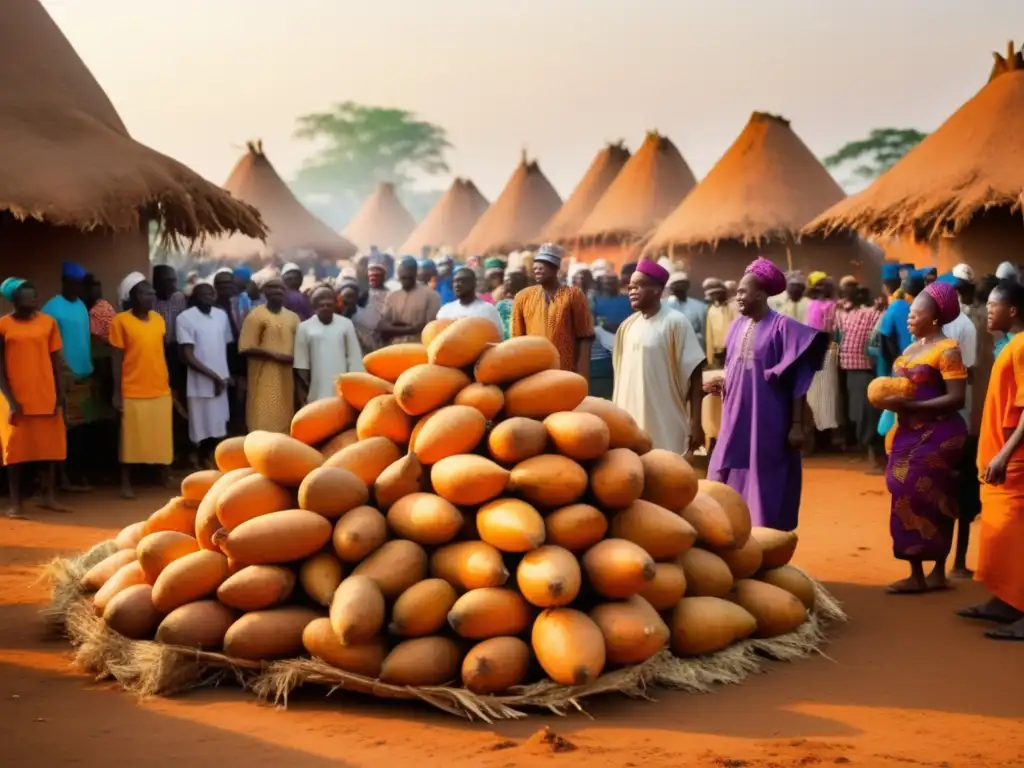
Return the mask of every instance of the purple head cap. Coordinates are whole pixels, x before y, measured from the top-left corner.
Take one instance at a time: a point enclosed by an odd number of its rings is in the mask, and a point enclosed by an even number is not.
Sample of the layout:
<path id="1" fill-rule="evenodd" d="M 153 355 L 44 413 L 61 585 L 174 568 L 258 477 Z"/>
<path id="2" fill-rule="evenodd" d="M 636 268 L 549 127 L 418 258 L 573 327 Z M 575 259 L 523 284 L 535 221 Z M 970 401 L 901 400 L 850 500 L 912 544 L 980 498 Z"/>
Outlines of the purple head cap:
<path id="1" fill-rule="evenodd" d="M 648 277 L 663 287 L 669 280 L 669 271 L 653 260 L 644 259 L 638 262 L 635 271 L 640 273 Z"/>
<path id="2" fill-rule="evenodd" d="M 744 274 L 752 274 L 761 286 L 769 296 L 779 295 L 785 291 L 787 283 L 786 276 L 780 268 L 767 258 L 759 257 L 752 262 L 746 269 Z"/>
<path id="3" fill-rule="evenodd" d="M 961 312 L 958 293 L 952 284 L 940 281 L 936 281 L 929 284 L 924 288 L 924 292 L 930 296 L 937 306 L 938 310 L 938 317 L 940 324 L 945 325 L 957 319 Z"/>

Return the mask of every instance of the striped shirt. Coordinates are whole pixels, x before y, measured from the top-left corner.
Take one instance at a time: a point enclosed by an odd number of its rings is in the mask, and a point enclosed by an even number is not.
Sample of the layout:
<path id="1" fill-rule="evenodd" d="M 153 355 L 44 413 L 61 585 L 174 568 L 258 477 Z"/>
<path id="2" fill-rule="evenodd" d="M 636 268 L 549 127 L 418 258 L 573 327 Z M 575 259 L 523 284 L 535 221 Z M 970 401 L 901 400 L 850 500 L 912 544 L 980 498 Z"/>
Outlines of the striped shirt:
<path id="1" fill-rule="evenodd" d="M 175 334 L 177 317 L 188 308 L 187 299 L 184 293 L 179 291 L 174 293 L 166 300 L 155 299 L 152 309 L 163 318 L 165 326 L 165 346 L 176 341 Z"/>

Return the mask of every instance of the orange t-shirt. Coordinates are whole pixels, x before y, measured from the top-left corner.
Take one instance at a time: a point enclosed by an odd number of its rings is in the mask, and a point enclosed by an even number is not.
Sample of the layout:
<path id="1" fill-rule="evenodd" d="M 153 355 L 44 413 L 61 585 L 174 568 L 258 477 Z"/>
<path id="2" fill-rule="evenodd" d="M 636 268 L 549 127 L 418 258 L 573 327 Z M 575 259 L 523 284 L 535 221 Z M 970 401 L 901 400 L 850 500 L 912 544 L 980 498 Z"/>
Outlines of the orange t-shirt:
<path id="1" fill-rule="evenodd" d="M 123 352 L 121 380 L 121 397 L 133 399 L 153 399 L 170 394 L 169 379 L 164 348 L 165 322 L 158 313 L 150 311 L 147 320 L 143 321 L 130 312 L 118 313 L 111 322 L 109 330 L 109 344 Z"/>
<path id="2" fill-rule="evenodd" d="M 1009 433 L 1017 427 L 1024 411 L 1024 333 L 1016 335 L 993 362 L 980 425 L 977 464 L 980 475 L 1004 446 Z M 1019 471 L 1024 471 L 1024 451 L 1016 451 L 1009 464 L 1017 467 Z"/>
<path id="3" fill-rule="evenodd" d="M 62 346 L 60 334 L 55 319 L 41 312 L 36 312 L 29 320 L 20 320 L 9 314 L 0 318 L 0 335 L 4 342 L 4 370 L 12 396 L 27 417 L 53 414 L 58 403 L 51 355 L 60 350 Z"/>

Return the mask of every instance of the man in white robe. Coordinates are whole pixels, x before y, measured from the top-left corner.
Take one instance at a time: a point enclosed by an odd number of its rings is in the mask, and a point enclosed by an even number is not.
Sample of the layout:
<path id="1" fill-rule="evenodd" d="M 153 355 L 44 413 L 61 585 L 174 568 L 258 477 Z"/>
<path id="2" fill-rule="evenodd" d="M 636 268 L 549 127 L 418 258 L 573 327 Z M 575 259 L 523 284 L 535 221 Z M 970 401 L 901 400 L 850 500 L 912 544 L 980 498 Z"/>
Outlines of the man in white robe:
<path id="1" fill-rule="evenodd" d="M 295 339 L 293 361 L 293 367 L 308 393 L 307 403 L 335 396 L 335 379 L 339 374 L 363 371 L 362 351 L 354 323 L 348 318 L 335 312 L 336 304 L 334 291 L 325 285 L 313 291 L 312 300 L 313 316 L 299 324 Z"/>
<path id="2" fill-rule="evenodd" d="M 466 267 L 461 267 L 454 272 L 452 288 L 457 299 L 442 306 L 437 315 L 437 319 L 446 319 L 453 320 L 465 317 L 480 317 L 490 320 L 502 335 L 503 331 L 500 317 L 494 305 L 479 298 L 476 293 L 477 278 L 474 271 Z"/>
<path id="3" fill-rule="evenodd" d="M 193 306 L 177 316 L 176 323 L 176 339 L 179 350 L 187 366 L 186 392 L 190 441 L 198 448 L 200 462 L 205 463 L 210 457 L 215 446 L 211 444 L 226 436 L 230 413 L 227 386 L 230 376 L 228 365 L 228 345 L 234 341 L 229 317 L 225 311 L 214 305 L 216 294 L 210 283 L 196 283 L 191 294 Z"/>
<path id="4" fill-rule="evenodd" d="M 669 276 L 668 271 L 654 262 L 642 260 L 630 280 L 629 299 L 636 312 L 621 324 L 616 335 L 613 363 L 615 375 L 613 402 L 625 410 L 650 434 L 654 447 L 682 454 L 695 450 L 705 444 L 701 423 L 702 383 L 705 355 L 692 326 L 684 314 L 661 304 L 661 296 Z"/>

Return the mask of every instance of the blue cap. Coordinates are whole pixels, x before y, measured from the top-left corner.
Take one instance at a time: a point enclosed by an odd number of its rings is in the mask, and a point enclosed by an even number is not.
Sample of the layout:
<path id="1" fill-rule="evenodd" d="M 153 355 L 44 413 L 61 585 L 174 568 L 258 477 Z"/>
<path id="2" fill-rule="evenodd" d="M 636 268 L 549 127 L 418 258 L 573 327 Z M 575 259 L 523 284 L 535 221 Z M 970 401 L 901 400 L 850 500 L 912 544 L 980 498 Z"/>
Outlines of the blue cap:
<path id="1" fill-rule="evenodd" d="M 67 279 L 79 281 L 83 280 L 86 274 L 86 270 L 81 266 L 73 262 L 65 261 L 62 265 L 62 277 Z"/>
<path id="2" fill-rule="evenodd" d="M 890 280 L 899 279 L 900 264 L 892 263 L 884 263 L 881 268 L 881 276 L 882 280 Z"/>
<path id="3" fill-rule="evenodd" d="M 941 275 L 936 278 L 936 282 L 945 283 L 952 285 L 957 285 L 959 281 L 953 274 L 952 272 L 948 272 Z"/>

